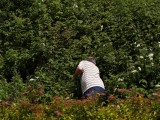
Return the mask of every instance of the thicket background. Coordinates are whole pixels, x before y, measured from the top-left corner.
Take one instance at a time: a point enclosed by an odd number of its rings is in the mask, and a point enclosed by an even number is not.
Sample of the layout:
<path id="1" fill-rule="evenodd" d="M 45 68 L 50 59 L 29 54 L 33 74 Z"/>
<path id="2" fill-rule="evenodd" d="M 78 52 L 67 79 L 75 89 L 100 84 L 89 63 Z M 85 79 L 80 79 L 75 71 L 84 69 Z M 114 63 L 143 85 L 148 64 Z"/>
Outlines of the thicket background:
<path id="1" fill-rule="evenodd" d="M 90 1 L 86 0 L 1 0 L 0 3 L 0 84 L 0 99 L 6 99 L 18 95 L 19 92 L 25 91 L 25 86 L 35 84 L 42 84 L 45 92 L 45 96 L 61 95 L 66 96 L 72 96 L 77 97 L 79 93 L 78 94 L 79 84 L 72 80 L 72 79 L 76 65 L 83 59 L 88 56 L 94 56 L 97 60 L 97 65 L 100 69 L 101 75 L 106 87 L 106 92 L 113 93 L 116 88 L 124 88 L 139 87 L 143 90 L 151 90 L 160 80 L 160 4 L 160 0 L 94 0 Z"/>

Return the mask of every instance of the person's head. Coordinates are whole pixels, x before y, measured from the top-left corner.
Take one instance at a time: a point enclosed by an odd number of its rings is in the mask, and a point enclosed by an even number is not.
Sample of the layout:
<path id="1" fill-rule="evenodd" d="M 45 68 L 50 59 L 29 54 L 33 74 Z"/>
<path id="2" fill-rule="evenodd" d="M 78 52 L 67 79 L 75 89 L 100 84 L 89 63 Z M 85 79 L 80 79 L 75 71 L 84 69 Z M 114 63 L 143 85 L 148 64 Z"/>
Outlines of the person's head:
<path id="1" fill-rule="evenodd" d="M 96 62 L 95 58 L 90 56 L 90 58 L 89 56 L 86 60 L 91 62 L 95 64 L 96 66 Z"/>

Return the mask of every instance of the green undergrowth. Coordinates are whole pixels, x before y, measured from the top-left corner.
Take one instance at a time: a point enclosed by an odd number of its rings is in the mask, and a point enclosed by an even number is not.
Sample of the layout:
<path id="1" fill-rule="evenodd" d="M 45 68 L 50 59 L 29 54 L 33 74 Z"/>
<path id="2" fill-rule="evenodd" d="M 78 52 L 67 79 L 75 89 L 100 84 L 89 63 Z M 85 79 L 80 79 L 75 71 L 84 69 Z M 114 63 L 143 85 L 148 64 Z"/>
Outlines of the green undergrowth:
<path id="1" fill-rule="evenodd" d="M 89 98 L 89 99 L 82 100 L 72 99 L 61 97 L 56 96 L 52 97 L 49 101 L 39 101 L 28 99 L 24 97 L 20 99 L 21 98 L 18 98 L 13 101 L 1 101 L 0 104 L 0 117 L 4 120 L 9 120 L 7 119 L 14 120 L 22 119 L 25 120 L 51 120 L 49 119 L 58 120 L 111 120 L 142 120 L 140 119 L 147 120 L 154 120 L 158 119 L 158 116 L 160 112 L 160 102 L 158 99 L 154 100 L 153 99 L 145 98 L 143 94 L 138 94 L 140 95 L 133 96 L 129 98 L 123 99 L 118 98 L 117 96 L 111 95 L 108 96 L 108 99 L 104 99 L 103 101 L 99 101 L 102 100 L 97 98 L 93 99 Z"/>

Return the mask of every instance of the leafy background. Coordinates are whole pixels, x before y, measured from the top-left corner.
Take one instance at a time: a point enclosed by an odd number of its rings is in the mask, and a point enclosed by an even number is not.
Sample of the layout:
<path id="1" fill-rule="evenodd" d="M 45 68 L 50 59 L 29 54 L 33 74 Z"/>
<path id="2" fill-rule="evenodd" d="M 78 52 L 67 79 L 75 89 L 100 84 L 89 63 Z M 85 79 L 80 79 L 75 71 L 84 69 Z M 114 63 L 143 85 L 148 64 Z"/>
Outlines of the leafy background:
<path id="1" fill-rule="evenodd" d="M 148 93 L 160 80 L 160 21 L 160 1 L 158 0 L 106 0 L 95 0 L 91 1 L 85 0 L 1 0 L 0 3 L 0 80 L 0 99 L 6 99 L 15 97 L 26 90 L 26 86 L 30 85 L 34 86 L 41 83 L 45 92 L 44 97 L 48 97 L 58 95 L 77 97 L 80 95 L 79 90 L 79 83 L 76 81 L 71 81 L 77 64 L 88 56 L 94 56 L 97 60 L 97 65 L 100 70 L 102 78 L 106 87 L 106 93 L 113 93 L 118 88 L 141 88 L 143 93 Z"/>

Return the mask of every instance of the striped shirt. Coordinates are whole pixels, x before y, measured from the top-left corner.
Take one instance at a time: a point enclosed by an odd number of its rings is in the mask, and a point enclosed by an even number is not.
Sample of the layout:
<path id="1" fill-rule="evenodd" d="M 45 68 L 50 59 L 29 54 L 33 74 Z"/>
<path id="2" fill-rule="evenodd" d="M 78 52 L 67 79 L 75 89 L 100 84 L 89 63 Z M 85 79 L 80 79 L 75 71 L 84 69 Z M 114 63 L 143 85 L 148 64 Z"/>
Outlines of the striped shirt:
<path id="1" fill-rule="evenodd" d="M 98 67 L 93 63 L 86 60 L 84 60 L 80 62 L 78 66 L 79 69 L 82 70 L 83 74 L 82 73 L 81 83 L 82 93 L 83 93 L 88 90 L 88 89 L 92 87 L 97 86 L 101 87 L 105 89 L 102 79 L 100 78 L 99 71 Z"/>

